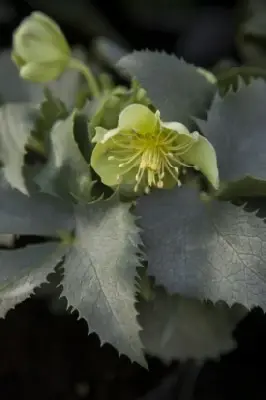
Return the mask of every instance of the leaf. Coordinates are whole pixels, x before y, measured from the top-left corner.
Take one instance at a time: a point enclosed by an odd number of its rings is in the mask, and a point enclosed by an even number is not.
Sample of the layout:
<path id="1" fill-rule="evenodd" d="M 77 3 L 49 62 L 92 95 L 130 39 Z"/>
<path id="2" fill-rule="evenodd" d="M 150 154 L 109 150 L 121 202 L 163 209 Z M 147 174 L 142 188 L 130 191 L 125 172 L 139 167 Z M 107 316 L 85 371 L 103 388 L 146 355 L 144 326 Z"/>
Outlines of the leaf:
<path id="1" fill-rule="evenodd" d="M 24 195 L 17 190 L 12 188 L 2 180 L 0 183 L 0 233 L 6 234 L 8 233 L 26 235 L 55 236 L 61 231 L 72 230 L 74 226 L 73 215 L 73 211 L 72 207 L 59 199 L 45 194 L 37 193 L 33 194 L 29 197 Z"/>
<path id="2" fill-rule="evenodd" d="M 244 83 L 249 84 L 255 78 L 259 78 L 266 79 L 266 72 L 265 68 L 248 66 L 232 66 L 224 69 L 216 74 L 218 88 L 220 93 L 223 97 L 229 90 L 237 91 L 239 82 L 239 78 L 241 77 Z"/>
<path id="3" fill-rule="evenodd" d="M 67 110 L 70 111 L 75 107 L 77 94 L 81 85 L 81 77 L 80 73 L 76 70 L 67 69 L 58 80 L 51 82 L 47 86 L 56 98 L 61 99 L 62 103 L 66 105 Z M 84 62 L 86 61 L 86 56 L 82 50 L 78 46 L 72 50 L 72 56 Z"/>
<path id="4" fill-rule="evenodd" d="M 225 353 L 232 351 L 236 347 L 236 343 L 233 338 L 232 334 L 238 322 L 244 317 L 247 312 L 245 308 L 239 305 L 234 305 L 231 309 L 223 302 L 214 304 L 208 301 L 200 302 L 199 300 L 188 298 L 178 295 L 169 295 L 163 287 L 155 287 L 154 297 L 149 301 L 141 300 L 137 307 L 140 314 L 138 318 L 140 324 L 143 330 L 139 333 L 146 352 L 167 362 L 171 362 L 174 359 L 182 360 L 193 359 L 201 361 L 208 359 L 214 359 Z"/>
<path id="5" fill-rule="evenodd" d="M 266 120 L 266 116 L 264 104 L 266 103 L 266 84 L 262 79 L 257 79 L 247 86 L 242 85 L 237 93 L 230 92 L 223 98 L 216 96 L 208 113 L 208 117 L 207 121 L 197 121 L 203 133 L 213 145 L 216 151 L 219 171 L 220 175 L 220 180 L 231 181 L 236 181 L 244 178 L 247 176 L 262 180 L 266 180 L 266 159 L 265 155 L 266 145 L 266 137 L 265 132 Z"/>
<path id="6" fill-rule="evenodd" d="M 96 331 L 102 343 L 109 342 L 121 353 L 125 354 L 134 361 L 145 364 L 141 343 L 138 334 L 139 328 L 136 318 L 136 311 L 134 305 L 136 267 L 139 263 L 136 253 L 140 242 L 138 230 L 134 223 L 134 218 L 130 213 L 128 204 L 119 203 L 115 196 L 107 200 L 99 200 L 88 205 L 80 204 L 76 206 L 76 240 L 65 260 L 65 275 L 62 282 L 63 288 L 62 295 L 66 297 L 69 304 L 78 310 L 81 317 L 85 318 L 89 325 L 91 332 Z"/>
<path id="7" fill-rule="evenodd" d="M 231 182 L 225 183 L 221 185 L 219 191 L 216 192 L 216 196 L 220 199 L 225 200 L 234 200 L 243 197 L 247 199 L 257 197 L 266 197 L 266 188 L 265 181 L 261 180 L 254 179 L 254 178 L 247 177 L 243 179 L 235 182 Z"/>
<path id="8" fill-rule="evenodd" d="M 7 103 L 14 102 L 31 102 L 34 104 L 39 102 L 42 98 L 42 88 L 40 85 L 36 85 L 30 82 L 26 82 L 20 78 L 17 68 L 11 59 L 11 50 L 6 50 L 0 53 L 0 98 L 3 102 Z"/>
<path id="9" fill-rule="evenodd" d="M 58 195 L 62 197 L 69 197 L 73 195 L 79 197 L 85 196 L 90 201 L 91 180 L 91 176 L 89 164 L 84 159 L 75 140 L 73 131 L 74 127 L 74 116 L 70 115 L 66 120 L 57 122 L 52 129 L 50 136 L 51 140 L 51 147 L 48 162 L 35 178 L 35 182 L 39 185 L 42 191 L 54 195 Z"/>
<path id="10" fill-rule="evenodd" d="M 25 147 L 36 119 L 37 114 L 35 109 L 29 103 L 19 103 L 17 104 L 9 104 L 5 105 L 0 108 L 0 158 L 4 165 L 3 169 L 5 177 L 11 186 L 19 190 L 25 194 L 29 194 L 27 189 L 23 174 L 23 167 L 24 163 Z"/>
<path id="11" fill-rule="evenodd" d="M 43 91 L 43 84 L 37 84 L 21 79 L 18 70 L 11 59 L 11 53 L 8 49 L 0 54 L 0 98 L 5 102 L 31 102 L 35 104 L 42 102 L 44 98 Z M 54 96 L 60 98 L 62 102 L 64 102 L 70 111 L 74 106 L 76 98 L 76 94 L 79 88 L 80 82 L 80 75 L 77 71 L 71 70 L 67 70 L 58 80 L 50 82 L 47 86 L 53 93 Z M 84 60 L 85 56 L 81 49 L 75 48 L 73 51 L 73 55 L 79 59 Z"/>
<path id="12" fill-rule="evenodd" d="M 147 250 L 148 264 L 148 273 L 156 278 L 157 284 L 162 284 L 172 293 L 178 293 L 185 296 L 198 298 L 202 300 L 209 299 L 214 302 L 224 299 L 230 306 L 236 302 L 249 308 L 257 304 L 266 310 L 266 227 L 264 221 L 256 216 L 255 213 L 248 213 L 242 207 L 238 207 L 231 204 L 214 200 L 206 204 L 199 200 L 196 188 L 184 187 L 170 190 L 157 191 L 150 195 L 140 198 L 137 205 L 137 214 L 141 216 L 141 226 L 143 230 L 143 240 Z"/>
<path id="13" fill-rule="evenodd" d="M 5 317 L 7 311 L 15 307 L 15 305 L 23 301 L 31 295 L 37 286 L 46 281 L 47 275 L 53 272 L 54 268 L 61 260 L 67 250 L 67 247 L 56 243 L 42 243 L 44 244 L 31 245 L 27 247 L 13 250 L 0 250 L 0 317 Z"/>
<path id="14" fill-rule="evenodd" d="M 118 62 L 117 66 L 137 79 L 141 86 L 145 89 L 154 106 L 160 110 L 163 121 L 175 121 L 180 122 L 190 127 L 192 123 L 191 116 L 204 116 L 216 90 L 216 86 L 212 84 L 202 75 L 197 70 L 193 65 L 187 64 L 184 60 L 179 59 L 175 56 L 164 53 L 147 51 L 136 51 L 126 56 Z"/>
<path id="15" fill-rule="evenodd" d="M 265 68 L 266 62 L 266 30 L 265 26 L 266 18 L 266 6 L 264 0 L 246 0 L 241 7 L 241 12 L 242 20 L 237 34 L 236 41 L 237 49 L 245 63 L 251 65 Z"/>
<path id="16" fill-rule="evenodd" d="M 44 91 L 44 100 L 39 104 L 38 117 L 35 123 L 34 127 L 32 131 L 32 137 L 42 146 L 44 154 L 47 154 L 49 146 L 49 140 L 50 136 L 49 134 L 54 124 L 59 120 L 63 120 L 67 118 L 68 112 L 64 104 L 60 99 L 56 98 L 50 90 L 47 87 Z"/>
<path id="17" fill-rule="evenodd" d="M 89 162 L 90 164 L 90 159 L 92 150 L 92 146 L 90 140 L 88 139 L 92 136 L 91 133 L 91 128 L 89 125 L 88 121 L 88 117 L 83 111 L 79 111 L 75 112 L 74 119 L 73 132 L 75 141 L 77 144 L 80 152 L 88 164 Z"/>

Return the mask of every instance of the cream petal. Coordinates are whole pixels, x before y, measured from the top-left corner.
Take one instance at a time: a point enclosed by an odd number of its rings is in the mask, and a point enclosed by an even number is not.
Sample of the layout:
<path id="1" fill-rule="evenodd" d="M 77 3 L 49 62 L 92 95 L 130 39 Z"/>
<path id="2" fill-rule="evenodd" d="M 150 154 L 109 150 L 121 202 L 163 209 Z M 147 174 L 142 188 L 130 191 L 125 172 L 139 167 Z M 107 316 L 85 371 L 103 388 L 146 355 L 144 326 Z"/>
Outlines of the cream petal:
<path id="1" fill-rule="evenodd" d="M 105 143 L 111 138 L 120 133 L 120 129 L 118 128 L 113 129 L 108 131 L 107 130 L 103 137 L 101 141 L 101 143 Z"/>
<path id="2" fill-rule="evenodd" d="M 95 134 L 92 139 L 92 143 L 96 143 L 101 142 L 103 141 L 105 136 L 108 132 L 109 131 L 104 128 L 100 127 L 96 127 L 95 130 Z"/>
<path id="3" fill-rule="evenodd" d="M 183 124 L 176 122 L 163 122 L 162 125 L 165 128 L 173 130 L 181 134 L 191 135 L 188 129 Z"/>
<path id="4" fill-rule="evenodd" d="M 122 111 L 119 116 L 119 121 L 118 125 L 120 129 L 125 130 L 134 130 L 140 133 L 154 132 L 156 128 L 157 122 L 157 118 L 155 114 L 147 107 L 143 105 L 139 104 L 131 104 Z"/>
<path id="5" fill-rule="evenodd" d="M 219 187 L 219 173 L 217 163 L 216 153 L 214 148 L 210 142 L 203 136 L 199 135 L 198 138 L 190 149 L 182 155 L 182 159 L 184 163 L 189 164 L 194 166 L 201 171 L 203 175 L 205 175 L 208 180 L 213 186 L 217 190 Z"/>

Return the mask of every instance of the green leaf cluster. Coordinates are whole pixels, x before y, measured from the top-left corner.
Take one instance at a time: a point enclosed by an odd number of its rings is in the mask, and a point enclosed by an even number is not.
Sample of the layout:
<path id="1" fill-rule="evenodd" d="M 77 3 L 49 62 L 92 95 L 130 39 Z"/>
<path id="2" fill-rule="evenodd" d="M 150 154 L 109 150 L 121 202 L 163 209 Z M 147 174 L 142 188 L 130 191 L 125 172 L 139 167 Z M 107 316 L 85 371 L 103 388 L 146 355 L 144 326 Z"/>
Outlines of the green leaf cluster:
<path id="1" fill-rule="evenodd" d="M 38 104 L 31 101 L 4 104 L 0 109 L 0 156 L 1 164 L 0 187 L 0 235 L 34 235 L 43 237 L 43 241 L 34 245 L 29 243 L 24 247 L 0 248 L 0 314 L 3 318 L 9 310 L 31 295 L 60 262 L 63 267 L 62 294 L 67 300 L 68 306 L 78 310 L 79 316 L 87 320 L 90 332 L 98 333 L 102 344 L 107 342 L 134 361 L 146 366 L 145 352 L 158 356 L 168 363 L 174 358 L 203 360 L 216 357 L 233 349 L 236 344 L 232 335 L 236 325 L 252 307 L 259 306 L 266 310 L 266 228 L 263 216 L 266 176 L 266 112 L 266 83 L 260 78 L 247 83 L 239 79 L 237 87 L 221 95 L 218 82 L 200 69 L 166 53 L 143 51 L 136 51 L 118 61 L 117 69 L 130 78 L 130 87 L 100 84 L 100 79 L 94 78 L 93 90 L 83 103 L 78 102 L 80 87 L 76 87 L 76 98 L 71 97 L 72 107 L 56 91 L 46 89 L 44 99 Z M 216 155 L 220 186 L 215 189 L 197 168 L 184 170 L 182 184 L 169 189 L 155 188 L 148 194 L 139 193 L 126 195 L 116 187 L 107 187 L 91 166 L 91 155 L 95 147 L 95 137 L 102 139 L 102 133 L 116 131 L 121 113 L 127 106 L 138 103 L 154 112 L 159 109 L 162 122 L 175 121 L 189 130 L 197 130 L 202 140 L 210 143 Z M 88 86 L 92 81 L 91 71 L 87 69 L 85 75 Z M 206 156 L 198 150 L 197 156 L 200 166 Z M 253 203 L 255 195 L 261 197 L 260 203 Z M 78 64 L 79 72 L 84 72 L 85 65 Z"/>

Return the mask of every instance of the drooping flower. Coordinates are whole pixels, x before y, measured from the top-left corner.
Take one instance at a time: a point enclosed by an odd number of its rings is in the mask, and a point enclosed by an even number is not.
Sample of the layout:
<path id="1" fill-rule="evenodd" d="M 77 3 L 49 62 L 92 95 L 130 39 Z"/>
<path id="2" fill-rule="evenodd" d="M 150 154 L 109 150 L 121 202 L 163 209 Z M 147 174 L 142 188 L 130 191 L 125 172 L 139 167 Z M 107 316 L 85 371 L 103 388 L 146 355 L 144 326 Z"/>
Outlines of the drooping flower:
<path id="1" fill-rule="evenodd" d="M 21 78 L 35 82 L 44 83 L 58 78 L 64 72 L 71 57 L 71 50 L 62 32 L 59 27 L 51 18 L 40 12 L 33 12 L 29 17 L 25 18 L 13 34 L 13 40 L 12 59 L 19 69 Z"/>
<path id="2" fill-rule="evenodd" d="M 183 124 L 176 122 L 162 122 L 160 118 L 160 112 L 153 113 L 148 107 L 138 104 L 131 104 L 120 113 L 118 127 L 108 131 L 100 127 L 96 128 L 96 133 L 93 140 L 96 144 L 92 152 L 91 165 L 105 185 L 112 187 L 120 186 L 123 190 L 139 193 L 144 192 L 149 193 L 152 187 L 161 188 L 170 188 L 181 184 L 180 175 L 183 168 L 193 167 L 203 173 L 214 187 L 218 189 L 219 181 L 215 150 L 208 140 L 195 131 L 191 133 Z"/>

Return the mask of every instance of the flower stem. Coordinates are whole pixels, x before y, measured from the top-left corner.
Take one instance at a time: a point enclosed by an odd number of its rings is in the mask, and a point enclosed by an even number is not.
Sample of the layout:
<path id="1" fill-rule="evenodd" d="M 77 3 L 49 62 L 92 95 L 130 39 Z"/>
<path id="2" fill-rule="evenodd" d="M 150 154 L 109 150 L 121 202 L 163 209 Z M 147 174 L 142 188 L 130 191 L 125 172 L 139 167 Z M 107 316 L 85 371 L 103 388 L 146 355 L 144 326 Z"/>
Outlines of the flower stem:
<path id="1" fill-rule="evenodd" d="M 78 60 L 79 59 L 72 58 L 69 64 L 69 68 L 75 69 L 82 73 L 84 76 L 87 82 L 92 95 L 95 98 L 100 96 L 100 90 L 98 84 L 89 67 L 85 65 L 82 61 Z"/>

